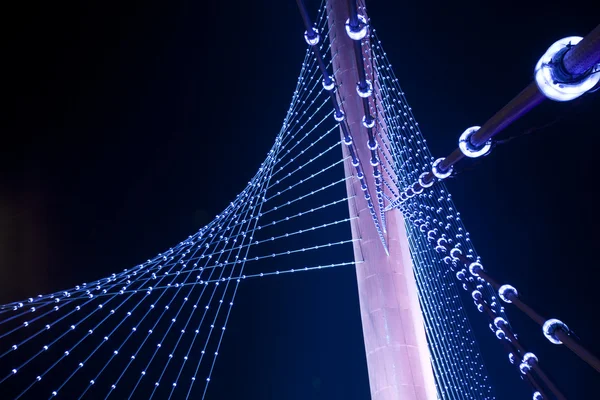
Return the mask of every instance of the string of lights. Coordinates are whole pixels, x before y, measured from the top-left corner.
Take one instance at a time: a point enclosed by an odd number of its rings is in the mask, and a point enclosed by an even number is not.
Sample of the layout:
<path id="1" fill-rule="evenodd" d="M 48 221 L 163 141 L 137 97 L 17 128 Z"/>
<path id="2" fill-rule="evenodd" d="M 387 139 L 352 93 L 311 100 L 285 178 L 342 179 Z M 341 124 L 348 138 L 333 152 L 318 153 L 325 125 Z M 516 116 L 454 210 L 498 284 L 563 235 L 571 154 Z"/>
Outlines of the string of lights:
<path id="1" fill-rule="evenodd" d="M 8 383 L 15 376 L 31 375 L 31 381 L 16 394 L 17 398 L 48 390 L 50 397 L 58 396 L 66 390 L 82 398 L 101 390 L 108 396 L 133 398 L 141 395 L 150 398 L 164 394 L 165 383 L 170 397 L 187 392 L 187 398 L 194 395 L 196 385 L 205 397 L 240 281 L 247 279 L 352 265 L 356 262 L 340 261 L 309 266 L 305 263 L 297 267 L 245 273 L 244 269 L 249 261 L 262 261 L 291 254 L 328 250 L 333 247 L 350 248 L 352 241 L 347 239 L 322 241 L 325 236 L 318 232 L 349 222 L 349 217 L 329 218 L 303 228 L 281 230 L 286 223 L 345 204 L 349 197 L 337 196 L 338 200 L 323 201 L 334 192 L 328 193 L 349 178 L 327 178 L 340 172 L 344 159 L 334 151 L 339 145 L 338 139 L 328 139 L 338 125 L 318 99 L 322 91 L 316 89 L 318 66 L 307 53 L 288 112 L 274 145 L 247 187 L 209 224 L 177 245 L 137 266 L 96 281 L 79 285 L 72 289 L 1 306 L 3 338 L 9 340 L 21 331 L 24 339 L 10 346 L 2 355 L 13 368 L 2 380 Z M 261 254 L 254 250 L 299 235 L 305 236 L 314 244 Z M 292 176 L 303 175 L 295 184 L 283 187 L 284 180 Z M 280 204 L 263 212 L 263 204 L 279 198 Z M 45 348 L 29 351 L 30 347 L 50 338 Z M 173 382 L 164 382 L 168 370 L 174 370 L 176 378 Z M 118 374 L 112 367 L 119 363 Z M 276 229 L 271 235 L 258 237 Z M 323 31 L 323 10 L 320 19 Z M 40 328 L 29 334 L 36 325 Z M 280 214 L 289 208 L 287 215 Z"/>
<path id="2" fill-rule="evenodd" d="M 434 298 L 430 300 L 421 299 L 424 315 L 429 314 L 434 320 L 438 319 L 440 311 L 435 312 L 427 310 L 429 302 L 441 304 L 449 310 L 456 308 L 459 312 L 453 312 L 443 317 L 448 319 L 448 325 L 464 329 L 463 333 L 445 334 L 436 330 L 435 324 L 427 323 L 428 337 L 445 336 L 443 344 L 430 343 L 430 350 L 441 346 L 447 354 L 455 353 L 453 357 L 446 357 L 449 366 L 459 356 L 456 352 L 468 342 L 472 347 L 471 352 L 475 355 L 471 360 L 476 368 L 468 367 L 461 371 L 456 365 L 454 371 L 444 365 L 441 372 L 437 367 L 436 371 L 439 391 L 449 386 L 439 379 L 444 375 L 456 374 L 463 379 L 444 379 L 456 385 L 462 381 L 467 393 L 472 392 L 471 381 L 480 382 L 481 396 L 492 396 L 492 389 L 466 315 L 462 309 L 462 305 L 456 286 L 444 271 L 443 266 L 414 229 L 411 225 L 407 226 L 420 294 Z M 394 174 L 399 177 L 400 182 L 409 181 L 413 175 L 419 176 L 431 162 L 428 156 L 429 152 L 415 120 L 399 86 L 374 30 L 371 37 L 372 59 L 366 63 L 377 74 L 376 97 L 378 101 L 374 106 L 377 110 L 376 115 L 378 119 L 385 115 L 387 142 L 380 134 L 379 138 L 394 160 Z M 459 217 L 455 219 L 449 217 L 443 227 L 454 233 L 467 249 L 470 242 L 464 240 L 465 236 L 457 231 L 464 231 Z M 417 205 L 432 207 L 432 201 L 440 201 L 445 190 L 441 189 L 437 199 L 427 198 L 419 201 Z M 436 299 L 436 294 L 449 292 L 452 294 Z M 468 375 L 474 370 L 478 375 L 474 379 Z M 384 159 L 389 166 L 391 161 Z M 472 247 L 469 254 L 474 255 Z M 460 393 L 454 397 L 462 398 Z M 451 204 L 450 195 L 447 201 Z M 443 361 L 443 357 L 436 358 Z M 452 395 L 446 390 L 448 396 Z"/>
<path id="3" fill-rule="evenodd" d="M 499 284 L 484 268 L 443 180 L 452 173 L 451 164 L 432 156 L 362 3 L 351 0 L 346 32 L 352 40 L 358 75 L 356 94 L 361 100 L 368 152 L 360 160 L 356 146 L 365 138 L 352 138 L 346 117 L 347 107 L 339 93 L 341 72 L 332 65 L 337 54 L 328 56 L 336 39 L 332 38 L 323 1 L 313 25 L 302 0 L 298 0 L 308 46 L 285 118 L 266 157 L 246 187 L 212 221 L 176 245 L 137 266 L 73 288 L 0 305 L 0 358 L 5 369 L 0 370 L 0 387 L 8 398 L 39 397 L 102 397 L 106 398 L 206 397 L 242 281 L 361 264 L 364 260 L 351 261 L 353 245 L 362 239 L 349 237 L 349 225 L 359 218 L 349 215 L 346 203 L 360 193 L 346 194 L 345 185 L 357 181 L 382 244 L 387 252 L 386 211 L 399 207 L 404 217 L 438 397 L 451 400 L 495 398 L 459 289 L 465 289 L 514 363 L 532 389 L 534 400 L 546 399 L 548 393 L 561 400 L 565 397 L 542 369 L 536 356 L 524 347 L 510 325 L 499 300 L 514 304 L 541 325 L 548 340 L 575 346 L 564 322 L 543 319 L 519 298 L 515 287 Z M 552 59 L 559 52 L 567 53 L 576 42 L 557 42 L 550 59 L 546 53 L 535 70 L 540 89 L 550 98 L 558 90 L 545 76 L 558 73 Z M 489 148 L 471 148 L 479 127 L 471 127 L 458 140 L 461 151 L 484 154 Z M 579 82 L 567 82 L 574 91 L 597 83 L 600 74 Z M 364 173 L 368 155 L 373 181 L 370 188 Z M 343 169 L 346 162 L 353 167 L 347 176 Z M 342 138 L 333 133 L 340 129 Z"/>

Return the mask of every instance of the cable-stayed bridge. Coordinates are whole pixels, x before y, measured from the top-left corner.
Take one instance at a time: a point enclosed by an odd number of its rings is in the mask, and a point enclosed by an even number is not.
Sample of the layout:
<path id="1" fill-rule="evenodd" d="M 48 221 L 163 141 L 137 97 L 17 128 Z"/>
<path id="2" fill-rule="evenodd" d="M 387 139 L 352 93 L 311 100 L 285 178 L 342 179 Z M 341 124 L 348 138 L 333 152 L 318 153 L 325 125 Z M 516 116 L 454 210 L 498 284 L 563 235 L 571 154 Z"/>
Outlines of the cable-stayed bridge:
<path id="1" fill-rule="evenodd" d="M 511 109 L 518 111 L 499 116 L 492 124 L 465 131 L 460 152 L 443 159 L 433 157 L 428 148 L 362 4 L 323 5 L 313 23 L 308 12 L 300 7 L 308 27 L 305 37 L 309 45 L 288 113 L 263 165 L 248 185 L 214 221 L 175 246 L 133 268 L 57 293 L 33 297 L 6 305 L 2 308 L 3 364 L 10 366 L 0 378 L 3 386 L 30 373 L 30 383 L 14 390 L 14 397 L 74 395 L 78 397 L 196 397 L 206 395 L 221 345 L 225 345 L 230 311 L 238 299 L 238 288 L 246 280 L 335 268 L 357 268 L 373 398 L 395 398 L 399 393 L 416 398 L 490 398 L 494 395 L 472 331 L 465 308 L 474 301 L 510 355 L 517 371 L 529 380 L 535 397 L 564 396 L 538 365 L 536 357 L 517 340 L 505 314 L 500 294 L 536 319 L 537 314 L 518 300 L 515 289 L 500 285 L 485 271 L 443 181 L 452 174 L 453 165 L 463 157 L 484 155 L 490 150 L 487 144 L 498 128 L 544 99 L 543 83 L 535 83 Z M 596 85 L 595 59 L 573 75 L 569 88 L 583 93 Z M 563 324 L 547 326 L 548 334 L 554 341 L 573 341 Z M 558 45 L 563 56 L 576 54 L 575 38 Z M 593 364 L 595 359 L 573 342 L 572 346 Z M 542 74 L 549 68 L 551 59 L 538 66 Z M 549 94 L 559 90 L 549 84 Z"/>

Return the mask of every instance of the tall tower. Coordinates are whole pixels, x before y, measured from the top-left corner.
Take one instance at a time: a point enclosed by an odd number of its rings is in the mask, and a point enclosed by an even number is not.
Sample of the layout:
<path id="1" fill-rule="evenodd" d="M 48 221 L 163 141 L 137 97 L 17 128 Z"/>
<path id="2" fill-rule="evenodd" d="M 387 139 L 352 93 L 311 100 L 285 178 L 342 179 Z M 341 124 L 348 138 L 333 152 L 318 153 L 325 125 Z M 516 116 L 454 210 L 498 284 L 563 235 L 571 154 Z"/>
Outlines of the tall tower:
<path id="1" fill-rule="evenodd" d="M 355 218 L 351 225 L 353 239 L 362 239 L 354 242 L 355 261 L 362 261 L 356 267 L 363 331 L 372 400 L 388 400 L 437 399 L 437 394 L 423 320 L 404 221 L 400 211 L 395 209 L 386 213 L 386 232 L 387 252 L 379 236 L 358 179 L 347 179 L 350 215 Z M 333 64 L 338 91 L 338 99 L 344 108 L 347 124 L 353 139 L 373 199 L 375 199 L 375 181 L 370 163 L 371 156 L 367 143 L 367 129 L 362 125 L 363 109 L 362 98 L 358 96 L 356 89 L 359 78 L 353 40 L 348 37 L 345 28 L 350 12 L 347 0 L 327 0 L 327 8 Z M 373 83 L 374 91 L 370 99 L 371 107 L 380 98 L 375 72 L 368 70 L 367 74 Z M 362 51 L 365 61 L 370 59 L 369 35 L 363 41 Z M 377 133 L 386 138 L 386 127 L 379 120 L 376 125 Z M 350 160 L 346 157 L 345 174 L 350 177 L 354 170 Z M 367 18 L 365 6 L 361 4 L 358 12 Z M 346 146 L 342 145 L 345 157 L 348 153 Z M 380 142 L 379 151 L 386 151 Z"/>

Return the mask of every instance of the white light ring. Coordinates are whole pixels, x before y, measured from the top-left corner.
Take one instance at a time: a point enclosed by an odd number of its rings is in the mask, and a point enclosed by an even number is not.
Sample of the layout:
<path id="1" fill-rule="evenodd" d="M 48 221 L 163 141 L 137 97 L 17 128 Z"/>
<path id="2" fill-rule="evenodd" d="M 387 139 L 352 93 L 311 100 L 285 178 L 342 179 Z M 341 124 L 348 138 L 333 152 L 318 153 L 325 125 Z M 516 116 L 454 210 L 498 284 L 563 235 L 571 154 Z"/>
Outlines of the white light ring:
<path id="1" fill-rule="evenodd" d="M 423 190 L 424 190 L 422 186 L 418 185 L 413 185 L 412 189 L 415 194 L 419 194 L 423 192 Z M 417 186 L 417 188 L 414 187 Z"/>
<path id="2" fill-rule="evenodd" d="M 507 326 L 507 323 L 505 319 L 501 317 L 496 317 L 493 322 L 493 325 L 498 329 L 502 329 L 502 326 L 506 324 Z"/>
<path id="3" fill-rule="evenodd" d="M 333 76 L 329 76 L 330 83 L 329 86 L 326 82 L 327 78 L 323 78 L 322 83 L 324 89 L 328 91 L 330 91 L 334 89 L 335 87 L 335 80 Z"/>
<path id="4" fill-rule="evenodd" d="M 536 65 L 534 72 L 535 81 L 540 91 L 548 98 L 557 101 L 570 101 L 580 96 L 593 88 L 600 80 L 600 73 L 589 74 L 581 77 L 579 81 L 571 83 L 563 83 L 556 82 L 554 70 L 555 66 L 553 59 L 560 51 L 569 46 L 577 45 L 582 39 L 582 37 L 576 36 L 561 39 L 550 46 L 546 52 L 540 59 Z M 600 68 L 600 63 L 593 67 L 596 69 Z"/>
<path id="5" fill-rule="evenodd" d="M 347 20 L 345 25 L 346 31 L 349 37 L 353 40 L 361 40 L 365 38 L 368 32 L 368 24 L 366 19 L 363 15 L 357 14 L 359 22 L 359 31 L 353 31 L 350 25 L 350 19 Z"/>
<path id="6" fill-rule="evenodd" d="M 479 126 L 474 126 L 467 129 L 463 132 L 459 138 L 458 146 L 461 151 L 466 157 L 473 158 L 477 158 L 488 153 L 491 150 L 492 140 L 490 139 L 485 143 L 477 147 L 473 145 L 471 141 L 471 137 L 482 127 Z"/>
<path id="7" fill-rule="evenodd" d="M 461 270 L 456 273 L 456 278 L 460 281 L 464 280 L 466 278 L 466 274 L 465 274 L 464 270 Z"/>
<path id="8" fill-rule="evenodd" d="M 469 271 L 472 275 L 477 277 L 479 276 L 478 271 L 483 271 L 484 269 L 482 265 L 480 263 L 476 262 L 472 262 L 469 266 Z"/>
<path id="9" fill-rule="evenodd" d="M 339 114 L 338 111 L 334 111 L 334 119 L 338 122 L 343 122 L 345 118 L 345 113 L 344 115 L 343 111 L 339 110 Z"/>
<path id="10" fill-rule="evenodd" d="M 357 93 L 361 98 L 367 98 L 371 96 L 373 92 L 373 86 L 371 81 L 369 80 L 365 80 L 367 87 L 365 91 L 364 92 L 360 86 L 359 82 L 356 87 Z"/>
<path id="11" fill-rule="evenodd" d="M 518 291 L 513 286 L 506 284 L 500 287 L 498 291 L 499 296 L 501 300 L 507 303 L 512 303 L 512 301 L 507 296 L 511 293 L 515 295 L 515 297 L 518 297 Z"/>
<path id="12" fill-rule="evenodd" d="M 365 128 L 373 128 L 375 125 L 375 120 L 369 116 L 369 118 L 368 119 L 366 115 L 362 117 L 362 123 Z"/>
<path id="13" fill-rule="evenodd" d="M 351 135 L 346 136 L 348 137 L 344 137 L 343 141 L 345 145 L 349 146 L 352 145 L 353 141 L 352 137 L 351 136 Z"/>
<path id="14" fill-rule="evenodd" d="M 563 322 L 557 319 L 549 319 L 543 324 L 542 328 L 544 336 L 553 344 L 563 344 L 555 334 L 556 329 L 560 329 L 566 332 L 570 332 L 568 326 Z"/>
<path id="15" fill-rule="evenodd" d="M 320 40 L 320 36 L 318 31 L 315 27 L 311 28 L 315 35 L 313 38 L 310 38 L 308 34 L 309 31 L 305 31 L 304 36 L 306 43 L 310 46 L 314 46 L 318 44 Z"/>
<path id="16" fill-rule="evenodd" d="M 522 362 L 519 367 L 520 370 L 522 374 L 526 375 L 530 370 L 532 368 L 526 363 Z"/>
<path id="17" fill-rule="evenodd" d="M 522 361 L 523 363 L 527 363 L 529 365 L 533 367 L 538 361 L 537 355 L 536 357 L 535 354 L 530 352 L 528 352 L 524 354 Z"/>
<path id="18" fill-rule="evenodd" d="M 428 188 L 432 186 L 435 182 L 432 178 L 431 182 L 426 184 L 424 179 L 429 173 L 427 172 L 423 172 L 419 177 L 418 181 L 420 185 L 424 188 Z"/>
<path id="19" fill-rule="evenodd" d="M 543 400 L 543 398 L 542 394 L 538 391 L 537 391 L 533 393 L 532 399 L 535 400 Z"/>
<path id="20" fill-rule="evenodd" d="M 450 251 L 450 255 L 452 259 L 452 260 L 457 261 L 459 260 L 458 255 L 462 255 L 462 251 L 459 249 L 455 247 Z"/>
<path id="21" fill-rule="evenodd" d="M 482 297 L 482 293 L 478 290 L 473 290 L 471 294 L 473 299 L 476 300 L 480 300 Z"/>
<path id="22" fill-rule="evenodd" d="M 440 172 L 439 165 L 446 159 L 444 158 L 439 158 L 433 162 L 432 167 L 432 171 L 431 171 L 435 177 L 441 180 L 448 178 L 451 175 L 453 171 L 453 165 L 444 172 Z"/>

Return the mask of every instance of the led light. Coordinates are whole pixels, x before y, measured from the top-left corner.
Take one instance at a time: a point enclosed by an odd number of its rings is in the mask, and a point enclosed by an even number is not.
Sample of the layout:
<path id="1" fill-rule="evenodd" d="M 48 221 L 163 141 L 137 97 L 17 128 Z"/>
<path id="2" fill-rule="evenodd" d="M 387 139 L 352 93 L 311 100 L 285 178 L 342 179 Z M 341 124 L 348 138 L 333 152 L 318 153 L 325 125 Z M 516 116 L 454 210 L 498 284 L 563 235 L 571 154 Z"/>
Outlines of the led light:
<path id="1" fill-rule="evenodd" d="M 345 117 L 345 114 L 340 110 L 334 112 L 334 119 L 338 122 L 340 122 L 344 121 Z"/>
<path id="2" fill-rule="evenodd" d="M 437 235 L 435 230 L 431 230 L 427 232 L 427 236 L 429 241 L 433 241 Z"/>
<path id="3" fill-rule="evenodd" d="M 569 330 L 567 325 L 561 321 L 557 319 L 549 319 L 544 323 L 542 328 L 544 336 L 553 344 L 562 344 L 561 340 L 556 336 L 555 332 L 559 329 L 568 334 Z"/>
<path id="4" fill-rule="evenodd" d="M 335 86 L 335 82 L 333 77 L 329 76 L 325 78 L 323 78 L 322 83 L 324 89 L 328 91 L 329 91 L 333 90 Z"/>
<path id="5" fill-rule="evenodd" d="M 363 87 L 362 88 L 361 83 L 358 83 L 356 88 L 358 95 L 362 98 L 367 98 L 371 96 L 373 92 L 373 86 L 371 81 L 369 80 L 365 80 L 364 85 L 367 87 Z"/>
<path id="6" fill-rule="evenodd" d="M 375 120 L 370 116 L 363 116 L 362 121 L 363 126 L 367 128 L 373 128 L 375 125 Z"/>
<path id="7" fill-rule="evenodd" d="M 459 260 L 458 256 L 463 254 L 461 250 L 457 248 L 453 248 L 450 252 L 450 258 L 451 256 L 452 260 L 457 261 Z"/>
<path id="8" fill-rule="evenodd" d="M 432 167 L 432 171 L 431 171 L 435 177 L 441 180 L 445 179 L 450 176 L 453 172 L 453 166 L 444 171 L 440 170 L 440 164 L 446 159 L 444 158 L 438 158 L 437 160 L 433 162 Z"/>
<path id="9" fill-rule="evenodd" d="M 536 355 L 530 352 L 526 352 L 523 357 L 522 362 L 525 363 L 529 364 L 531 366 L 536 365 L 534 364 L 538 362 L 538 359 Z"/>
<path id="10" fill-rule="evenodd" d="M 600 73 L 593 73 L 600 69 L 600 63 L 596 64 L 593 68 L 586 73 L 576 76 L 569 75 L 569 72 L 564 70 L 563 61 L 564 54 L 573 46 L 577 45 L 583 37 L 573 36 L 561 39 L 550 46 L 546 52 L 540 59 L 536 65 L 534 73 L 536 83 L 540 91 L 548 98 L 557 101 L 570 101 L 580 96 L 593 88 L 600 80 Z"/>
<path id="11" fill-rule="evenodd" d="M 318 44 L 320 40 L 320 36 L 318 30 L 315 28 L 310 29 L 312 30 L 304 32 L 304 36 L 306 43 L 310 46 L 314 46 Z"/>
<path id="12" fill-rule="evenodd" d="M 513 296 L 518 297 L 518 292 L 513 286 L 506 284 L 504 285 L 503 285 L 499 288 L 498 292 L 500 299 L 507 303 L 512 303 L 512 302 L 509 297 L 515 295 Z"/>
<path id="13" fill-rule="evenodd" d="M 507 323 L 505 319 L 501 317 L 496 317 L 494 320 L 493 325 L 498 329 L 503 329 L 501 328 L 505 325 L 507 325 Z"/>
<path id="14" fill-rule="evenodd" d="M 467 157 L 472 158 L 476 158 L 486 154 L 490 151 L 492 144 L 491 138 L 482 145 L 478 146 L 474 146 L 471 141 L 471 137 L 481 128 L 478 126 L 473 126 L 464 131 L 459 138 L 458 146 L 462 153 Z"/>
<path id="15" fill-rule="evenodd" d="M 483 271 L 483 267 L 480 263 L 476 262 L 474 262 L 469 265 L 469 271 L 472 275 L 477 277 L 479 272 L 482 271 Z"/>
<path id="16" fill-rule="evenodd" d="M 345 28 L 348 35 L 352 40 L 361 40 L 365 38 L 368 32 L 368 24 L 366 19 L 363 15 L 357 14 L 359 22 L 358 26 L 353 28 L 350 24 L 350 19 L 346 20 Z"/>
<path id="17" fill-rule="evenodd" d="M 428 176 L 429 173 L 427 172 L 423 172 L 419 177 L 418 181 L 420 185 L 424 188 L 427 188 L 432 187 L 435 182 L 433 178 L 429 183 L 427 183 L 425 181 L 425 177 Z"/>

